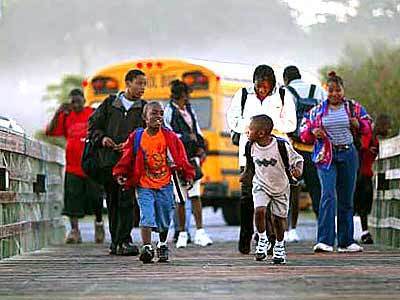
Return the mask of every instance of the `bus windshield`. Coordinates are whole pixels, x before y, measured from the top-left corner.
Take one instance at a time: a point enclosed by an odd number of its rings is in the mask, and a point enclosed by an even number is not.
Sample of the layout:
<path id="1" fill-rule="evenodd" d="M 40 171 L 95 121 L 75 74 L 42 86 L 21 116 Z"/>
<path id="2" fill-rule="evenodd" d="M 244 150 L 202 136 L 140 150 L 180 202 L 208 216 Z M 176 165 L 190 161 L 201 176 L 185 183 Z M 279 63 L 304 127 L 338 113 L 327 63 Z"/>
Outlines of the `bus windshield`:
<path id="1" fill-rule="evenodd" d="M 211 125 L 212 107 L 211 103 L 211 99 L 207 97 L 203 98 L 194 98 L 190 99 L 190 103 L 197 116 L 198 122 L 201 129 L 210 129 Z M 169 100 L 163 99 L 156 99 L 155 101 L 161 102 L 164 106 L 166 105 Z"/>

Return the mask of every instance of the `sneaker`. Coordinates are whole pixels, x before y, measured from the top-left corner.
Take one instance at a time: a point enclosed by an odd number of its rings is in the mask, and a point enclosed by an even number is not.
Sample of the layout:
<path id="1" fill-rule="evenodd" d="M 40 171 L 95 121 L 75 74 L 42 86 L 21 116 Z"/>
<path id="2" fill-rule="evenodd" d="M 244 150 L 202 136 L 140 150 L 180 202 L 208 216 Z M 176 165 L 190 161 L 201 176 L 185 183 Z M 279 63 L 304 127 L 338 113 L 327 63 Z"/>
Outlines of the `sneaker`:
<path id="1" fill-rule="evenodd" d="M 162 263 L 163 262 L 168 262 L 169 258 L 169 250 L 167 245 L 160 245 L 162 246 L 157 246 L 157 252 L 158 262 Z"/>
<path id="2" fill-rule="evenodd" d="M 290 232 L 286 231 L 284 233 L 284 241 L 287 242 L 288 241 L 288 237 L 289 233 Z"/>
<path id="3" fill-rule="evenodd" d="M 239 252 L 243 254 L 249 254 L 251 249 L 252 233 L 249 234 L 240 232 L 240 235 L 238 247 Z"/>
<path id="4" fill-rule="evenodd" d="M 364 244 L 373 244 L 374 242 L 372 238 L 372 236 L 368 231 L 367 233 L 361 236 L 361 243 Z"/>
<path id="5" fill-rule="evenodd" d="M 213 242 L 212 241 L 206 233 L 204 229 L 202 228 L 197 230 L 196 231 L 194 240 L 194 244 L 204 247 L 211 245 L 212 245 Z"/>
<path id="6" fill-rule="evenodd" d="M 104 223 L 102 222 L 96 222 L 95 220 L 95 243 L 100 244 L 104 243 L 105 235 Z"/>
<path id="7" fill-rule="evenodd" d="M 269 245 L 270 247 L 270 243 L 265 239 L 259 239 L 257 243 L 256 249 L 255 252 L 255 260 L 258 261 L 262 261 L 266 259 L 267 257 L 267 250 Z"/>
<path id="8" fill-rule="evenodd" d="M 316 253 L 329 252 L 333 252 L 333 247 L 323 243 L 318 243 L 313 247 L 313 251 Z"/>
<path id="9" fill-rule="evenodd" d="M 115 244 L 113 243 L 111 243 L 109 249 L 109 254 L 112 255 L 116 255 L 117 253 L 117 248 Z"/>
<path id="10" fill-rule="evenodd" d="M 72 229 L 68 234 L 65 240 L 65 243 L 68 244 L 77 244 L 82 243 L 82 240 L 80 231 L 75 229 Z"/>
<path id="11" fill-rule="evenodd" d="M 364 248 L 355 243 L 353 243 L 346 247 L 338 247 L 338 252 L 343 253 L 358 252 L 362 252 Z"/>
<path id="12" fill-rule="evenodd" d="M 144 245 L 141 247 L 139 259 L 145 264 L 151 263 L 154 261 L 152 261 L 154 257 L 154 250 L 150 244 L 146 244 L 148 245 Z"/>
<path id="13" fill-rule="evenodd" d="M 124 242 L 117 247 L 116 255 L 123 256 L 136 256 L 140 253 L 139 252 L 138 246 L 135 245 L 131 243 Z"/>
<path id="14" fill-rule="evenodd" d="M 273 264 L 286 264 L 286 253 L 285 248 L 284 241 L 280 242 L 276 242 L 274 247 L 273 248 Z"/>
<path id="15" fill-rule="evenodd" d="M 290 243 L 293 242 L 299 242 L 300 240 L 300 239 L 297 233 L 296 229 L 293 229 L 289 230 L 289 231 L 287 235 L 287 239 L 286 241 Z"/>
<path id="16" fill-rule="evenodd" d="M 178 238 L 176 245 L 176 248 L 185 248 L 187 247 L 187 243 L 188 237 L 187 232 L 180 232 Z"/>

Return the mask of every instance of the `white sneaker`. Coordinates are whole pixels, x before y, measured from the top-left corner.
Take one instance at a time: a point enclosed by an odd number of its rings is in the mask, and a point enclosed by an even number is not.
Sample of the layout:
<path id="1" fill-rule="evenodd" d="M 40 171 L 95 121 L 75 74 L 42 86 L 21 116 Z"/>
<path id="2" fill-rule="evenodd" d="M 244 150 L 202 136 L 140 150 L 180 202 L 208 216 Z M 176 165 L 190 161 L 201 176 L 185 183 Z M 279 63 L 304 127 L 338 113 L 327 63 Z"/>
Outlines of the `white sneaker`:
<path id="1" fill-rule="evenodd" d="M 333 252 L 333 247 L 323 243 L 318 243 L 313 247 L 313 251 L 316 252 Z"/>
<path id="2" fill-rule="evenodd" d="M 287 242 L 289 233 L 290 232 L 286 231 L 284 233 L 284 241 Z"/>
<path id="3" fill-rule="evenodd" d="M 284 241 L 280 242 L 276 242 L 274 247 L 273 250 L 273 264 L 286 264 L 286 253 L 285 248 Z"/>
<path id="4" fill-rule="evenodd" d="M 355 243 L 352 243 L 352 244 L 344 248 L 340 247 L 338 248 L 338 252 L 344 253 L 349 252 L 361 252 L 363 251 L 363 247 L 362 247 Z"/>
<path id="5" fill-rule="evenodd" d="M 179 233 L 178 239 L 176 244 L 176 248 L 186 248 L 187 246 L 188 236 L 187 232 L 183 232 L 183 231 Z"/>
<path id="6" fill-rule="evenodd" d="M 211 245 L 213 243 L 212 241 L 206 233 L 204 229 L 202 228 L 197 230 L 196 231 L 194 240 L 194 244 L 199 245 L 203 247 Z"/>
<path id="7" fill-rule="evenodd" d="M 287 241 L 288 242 L 299 242 L 300 240 L 300 239 L 297 233 L 296 229 L 292 229 L 288 232 Z"/>
<path id="8" fill-rule="evenodd" d="M 260 261 L 266 260 L 267 258 L 267 250 L 269 246 L 270 248 L 270 243 L 265 239 L 259 239 L 257 245 L 256 244 L 255 256 L 255 260 Z"/>

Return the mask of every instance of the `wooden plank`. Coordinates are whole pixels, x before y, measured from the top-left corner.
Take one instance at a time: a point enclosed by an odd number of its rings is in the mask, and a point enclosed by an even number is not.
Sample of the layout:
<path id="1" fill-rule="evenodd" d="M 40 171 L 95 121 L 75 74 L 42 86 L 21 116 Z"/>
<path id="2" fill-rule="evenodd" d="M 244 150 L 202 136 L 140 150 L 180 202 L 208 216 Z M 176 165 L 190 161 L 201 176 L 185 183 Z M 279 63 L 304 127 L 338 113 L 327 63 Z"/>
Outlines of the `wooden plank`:
<path id="1" fill-rule="evenodd" d="M 380 143 L 380 148 L 379 159 L 384 159 L 400 155 L 400 135 L 397 136 L 389 139 L 381 140 Z"/>

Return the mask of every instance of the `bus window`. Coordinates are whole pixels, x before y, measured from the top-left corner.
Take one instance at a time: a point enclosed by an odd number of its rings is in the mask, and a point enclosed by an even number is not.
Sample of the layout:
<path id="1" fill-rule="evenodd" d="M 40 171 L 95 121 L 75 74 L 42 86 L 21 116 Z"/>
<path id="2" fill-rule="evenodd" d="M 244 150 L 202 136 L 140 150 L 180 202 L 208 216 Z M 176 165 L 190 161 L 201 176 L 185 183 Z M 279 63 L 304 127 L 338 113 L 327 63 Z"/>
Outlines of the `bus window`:
<path id="1" fill-rule="evenodd" d="M 212 117 L 211 99 L 209 98 L 192 98 L 190 102 L 193 108 L 196 113 L 200 128 L 203 129 L 209 129 L 211 126 L 211 115 Z"/>
<path id="2" fill-rule="evenodd" d="M 190 98 L 190 103 L 195 112 L 197 116 L 198 122 L 201 129 L 210 129 L 211 125 L 212 108 L 211 107 L 211 99 L 209 98 Z M 152 101 L 156 101 L 160 103 L 164 106 L 168 103 L 169 100 L 163 99 L 155 99 Z"/>

